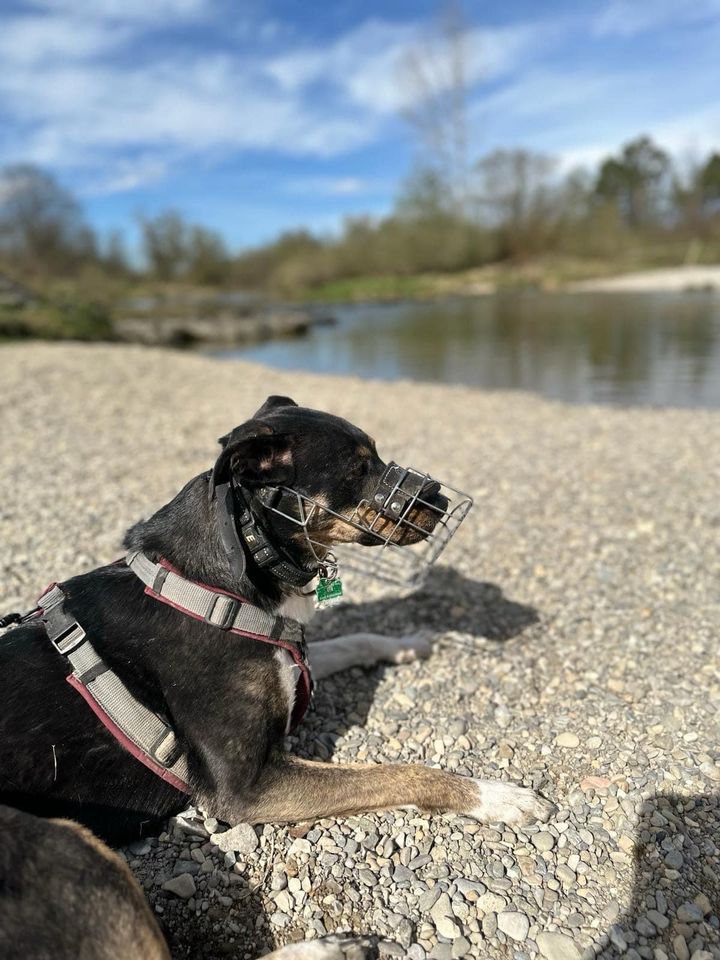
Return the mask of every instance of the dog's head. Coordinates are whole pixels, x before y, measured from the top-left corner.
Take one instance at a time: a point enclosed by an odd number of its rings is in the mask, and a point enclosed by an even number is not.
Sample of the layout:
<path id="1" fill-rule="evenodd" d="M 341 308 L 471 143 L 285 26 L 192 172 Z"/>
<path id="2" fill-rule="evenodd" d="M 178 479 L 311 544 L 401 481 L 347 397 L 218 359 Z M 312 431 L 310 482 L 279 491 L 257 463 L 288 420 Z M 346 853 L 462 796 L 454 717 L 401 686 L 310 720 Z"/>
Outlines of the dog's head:
<path id="1" fill-rule="evenodd" d="M 320 506 L 308 513 L 307 532 L 313 540 L 328 547 L 334 544 L 354 542 L 372 547 L 386 541 L 403 546 L 424 540 L 434 529 L 448 502 L 439 492 L 439 485 L 432 481 L 425 482 L 420 493 L 421 502 L 413 502 L 403 514 L 403 524 L 390 512 L 386 513 L 377 493 L 388 466 L 378 455 L 374 441 L 362 430 L 340 417 L 300 406 L 288 397 L 271 396 L 251 419 L 220 440 L 223 450 L 213 470 L 213 485 L 230 478 L 251 494 L 263 488 L 290 488 Z M 298 526 L 272 516 L 272 526 L 284 540 L 298 537 Z"/>

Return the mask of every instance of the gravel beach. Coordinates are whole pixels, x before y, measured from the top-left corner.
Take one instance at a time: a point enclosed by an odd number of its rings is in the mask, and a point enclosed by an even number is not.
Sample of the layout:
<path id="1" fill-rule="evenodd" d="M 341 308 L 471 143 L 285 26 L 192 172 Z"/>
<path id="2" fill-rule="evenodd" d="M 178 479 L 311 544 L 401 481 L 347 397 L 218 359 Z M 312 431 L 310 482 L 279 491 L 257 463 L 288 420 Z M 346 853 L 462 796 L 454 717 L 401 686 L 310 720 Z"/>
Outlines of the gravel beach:
<path id="1" fill-rule="evenodd" d="M 310 640 L 363 628 L 399 635 L 424 626 L 433 634 L 434 652 L 427 661 L 344 673 L 320 684 L 313 710 L 289 746 L 306 757 L 380 761 L 415 760 L 475 776 L 514 780 L 541 789 L 559 808 L 548 824 L 516 830 L 457 817 L 394 812 L 287 826 L 241 827 L 227 837 L 212 819 L 181 817 L 160 835 L 124 850 L 168 935 L 175 958 L 250 958 L 284 943 L 346 930 L 376 937 L 380 956 L 442 960 L 454 958 L 720 960 L 720 412 L 568 407 L 533 396 L 402 382 L 383 383 L 291 373 L 138 347 L 31 344 L 0 349 L 2 566 L 0 612 L 28 608 L 45 584 L 117 558 L 124 528 L 169 499 L 190 477 L 212 465 L 217 437 L 249 416 L 271 392 L 346 416 L 375 436 L 381 455 L 422 468 L 474 495 L 476 506 L 423 592 L 400 596 L 357 583 L 347 604 L 317 616 Z"/>

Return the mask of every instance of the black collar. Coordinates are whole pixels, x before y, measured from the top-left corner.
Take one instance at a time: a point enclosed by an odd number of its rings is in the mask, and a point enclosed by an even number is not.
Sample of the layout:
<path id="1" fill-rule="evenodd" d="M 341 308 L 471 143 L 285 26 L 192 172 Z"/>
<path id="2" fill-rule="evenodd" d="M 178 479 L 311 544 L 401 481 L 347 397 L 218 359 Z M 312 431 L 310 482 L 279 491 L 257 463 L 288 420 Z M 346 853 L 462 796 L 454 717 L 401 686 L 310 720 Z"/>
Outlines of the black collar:
<path id="1" fill-rule="evenodd" d="M 238 577 L 245 575 L 248 554 L 261 569 L 294 586 L 304 586 L 317 575 L 317 568 L 300 567 L 283 547 L 273 542 L 270 535 L 253 512 L 249 500 L 243 491 L 231 481 L 216 485 L 214 490 L 217 506 L 217 514 L 222 542 Z"/>

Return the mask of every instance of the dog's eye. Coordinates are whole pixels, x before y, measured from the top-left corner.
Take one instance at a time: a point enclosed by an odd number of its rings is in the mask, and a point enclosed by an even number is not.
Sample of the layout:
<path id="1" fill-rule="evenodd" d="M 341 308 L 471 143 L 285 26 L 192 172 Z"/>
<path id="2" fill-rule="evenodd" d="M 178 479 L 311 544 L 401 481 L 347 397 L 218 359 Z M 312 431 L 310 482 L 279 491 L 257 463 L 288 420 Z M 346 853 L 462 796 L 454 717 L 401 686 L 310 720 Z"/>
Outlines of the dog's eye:
<path id="1" fill-rule="evenodd" d="M 371 466 L 369 458 L 363 458 L 362 460 L 356 461 L 350 470 L 349 473 L 352 478 L 361 478 L 366 476 L 370 473 Z"/>

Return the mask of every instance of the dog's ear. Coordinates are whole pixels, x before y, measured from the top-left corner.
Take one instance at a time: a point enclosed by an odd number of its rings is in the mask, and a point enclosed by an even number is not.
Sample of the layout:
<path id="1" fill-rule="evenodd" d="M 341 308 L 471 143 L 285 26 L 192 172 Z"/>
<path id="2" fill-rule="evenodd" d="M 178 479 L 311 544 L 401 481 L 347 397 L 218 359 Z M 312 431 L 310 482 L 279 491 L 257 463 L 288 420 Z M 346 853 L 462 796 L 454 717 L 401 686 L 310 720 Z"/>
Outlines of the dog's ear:
<path id="1" fill-rule="evenodd" d="M 232 475 L 239 483 L 249 486 L 278 485 L 290 483 L 294 474 L 294 467 L 290 437 L 285 434 L 277 434 L 271 426 L 253 418 L 219 440 L 223 449 L 214 466 L 210 486 L 211 495 L 217 485 L 228 481 Z"/>
<path id="2" fill-rule="evenodd" d="M 259 418 L 277 408 L 291 406 L 298 406 L 296 402 L 289 397 L 276 395 L 270 395 L 255 414 L 253 418 Z"/>

